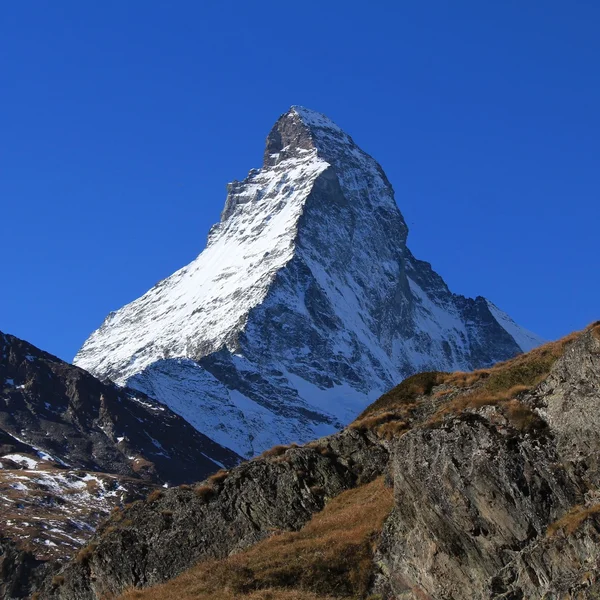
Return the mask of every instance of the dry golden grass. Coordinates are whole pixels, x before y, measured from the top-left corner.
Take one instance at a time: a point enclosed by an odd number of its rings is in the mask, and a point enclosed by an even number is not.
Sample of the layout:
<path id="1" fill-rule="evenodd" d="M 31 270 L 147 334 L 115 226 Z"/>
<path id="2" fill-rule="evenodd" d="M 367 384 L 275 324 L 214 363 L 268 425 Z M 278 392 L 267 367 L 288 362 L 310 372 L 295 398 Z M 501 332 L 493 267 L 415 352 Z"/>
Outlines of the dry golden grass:
<path id="1" fill-rule="evenodd" d="M 527 353 L 519 355 L 505 362 L 499 363 L 484 371 L 476 371 L 472 374 L 479 374 L 479 379 L 485 379 L 483 386 L 490 392 L 506 390 L 518 385 L 532 387 L 538 384 L 546 378 L 557 359 L 563 355 L 567 345 L 581 335 L 581 332 L 575 332 L 557 341 L 551 342 L 534 349 Z"/>
<path id="2" fill-rule="evenodd" d="M 298 532 L 281 533 L 264 540 L 247 550 L 223 560 L 200 563 L 180 576 L 164 584 L 143 590 L 131 590 L 122 595 L 122 600 L 163 600 L 167 598 L 182 600 L 322 600 L 334 598 L 365 597 L 372 577 L 374 547 L 377 536 L 393 504 L 392 491 L 384 486 L 383 477 L 371 483 L 343 493 L 327 503 L 326 507 Z"/>
<path id="3" fill-rule="evenodd" d="M 221 483 L 226 480 L 229 475 L 229 471 L 227 470 L 222 469 L 217 472 L 209 477 L 208 478 L 208 482 L 211 484 L 217 484 Z"/>
<path id="4" fill-rule="evenodd" d="M 417 374 L 406 379 L 397 386 L 382 396 L 372 404 L 358 417 L 357 422 L 373 414 L 382 410 L 397 410 L 412 404 L 420 396 L 431 393 L 432 388 L 445 382 L 445 378 L 450 374 L 438 372 L 425 372 Z"/>
<path id="5" fill-rule="evenodd" d="M 491 405 L 500 405 L 507 419 L 518 429 L 527 430 L 542 423 L 538 416 L 523 404 L 515 400 L 519 395 L 532 389 L 546 378 L 557 359 L 563 355 L 567 345 L 579 336 L 582 332 L 576 332 L 560 340 L 552 342 L 509 360 L 495 365 L 490 368 L 467 373 L 459 372 L 451 374 L 444 379 L 446 384 L 468 389 L 442 406 L 425 424 L 429 426 L 439 424 L 447 415 L 460 414 L 467 410 L 472 410 Z"/>
<path id="6" fill-rule="evenodd" d="M 496 405 L 512 400 L 519 394 L 529 390 L 528 386 L 517 385 L 506 390 L 491 392 L 484 388 L 477 388 L 472 392 L 460 395 L 442 406 L 436 412 L 428 421 L 429 424 L 439 421 L 448 415 L 456 414 L 460 414 L 467 410 L 473 410 L 481 408 L 485 406 Z"/>
<path id="7" fill-rule="evenodd" d="M 214 495 L 215 491 L 214 487 L 211 485 L 199 485 L 194 488 L 195 494 L 202 500 L 207 501 Z"/>
<path id="8" fill-rule="evenodd" d="M 276 457 L 282 455 L 289 449 L 293 447 L 298 447 L 295 445 L 277 445 L 265 451 L 258 457 L 261 458 Z"/>
<path id="9" fill-rule="evenodd" d="M 470 372 L 465 372 L 459 371 L 449 374 L 445 379 L 444 383 L 460 388 L 465 388 L 470 387 L 481 380 L 489 377 L 489 370 L 485 369 L 481 369 Z"/>
<path id="10" fill-rule="evenodd" d="M 210 596 L 216 600 L 238 600 L 242 598 L 245 600 L 338 600 L 334 597 L 321 595 L 296 590 L 274 589 L 265 589 L 241 595 L 233 590 L 227 589 L 219 590 L 218 595 Z M 131 590 L 122 597 L 128 599 L 146 598 L 146 594 L 142 596 L 143 592 Z M 169 600 L 171 596 L 155 596 L 164 600 Z M 208 598 L 208 596 L 194 596 L 197 600 Z"/>
<path id="11" fill-rule="evenodd" d="M 357 420 L 350 424 L 349 428 L 360 430 L 371 430 L 381 425 L 390 421 L 398 419 L 398 414 L 394 411 L 385 411 L 371 416 L 367 416 Z"/>
<path id="12" fill-rule="evenodd" d="M 163 493 L 160 489 L 155 489 L 147 496 L 146 500 L 149 504 L 158 500 L 163 497 Z"/>
<path id="13" fill-rule="evenodd" d="M 575 506 L 561 518 L 550 525 L 547 529 L 547 536 L 551 537 L 555 535 L 560 531 L 564 532 L 567 536 L 572 534 L 590 517 L 600 513 L 600 503 L 589 507 L 587 507 L 580 505 Z"/>
<path id="14" fill-rule="evenodd" d="M 500 406 L 507 419 L 520 430 L 529 430 L 543 423 L 535 413 L 516 400 L 520 394 L 533 388 L 546 378 L 557 359 L 562 356 L 567 345 L 582 333 L 576 332 L 558 341 L 552 342 L 489 368 L 468 372 L 443 373 L 439 372 L 424 372 L 408 378 L 367 408 L 349 427 L 357 430 L 373 432 L 379 436 L 388 439 L 400 436 L 417 425 L 436 426 L 446 417 L 490 405 Z M 430 399 L 443 403 L 432 415 L 431 410 L 435 405 Z M 587 328 L 600 332 L 600 323 L 595 323 Z M 433 392 L 435 387 L 445 386 Z"/>

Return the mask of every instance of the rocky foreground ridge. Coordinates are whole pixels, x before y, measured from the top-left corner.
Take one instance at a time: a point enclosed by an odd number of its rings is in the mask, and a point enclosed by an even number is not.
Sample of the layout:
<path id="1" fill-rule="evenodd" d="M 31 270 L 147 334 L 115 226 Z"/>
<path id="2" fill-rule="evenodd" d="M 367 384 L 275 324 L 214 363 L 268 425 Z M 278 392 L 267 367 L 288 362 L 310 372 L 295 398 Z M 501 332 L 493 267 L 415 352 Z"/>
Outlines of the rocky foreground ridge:
<path id="1" fill-rule="evenodd" d="M 464 600 L 478 598 L 596 598 L 600 593 L 600 324 L 491 368 L 468 373 L 429 372 L 413 376 L 374 403 L 344 431 L 300 447 L 275 447 L 262 456 L 232 469 L 220 471 L 198 485 L 159 491 L 114 513 L 88 545 L 72 561 L 40 583 L 33 581 L 35 599 L 90 600 L 121 597 L 128 600 L 193 599 L 311 600 L 340 598 Z"/>

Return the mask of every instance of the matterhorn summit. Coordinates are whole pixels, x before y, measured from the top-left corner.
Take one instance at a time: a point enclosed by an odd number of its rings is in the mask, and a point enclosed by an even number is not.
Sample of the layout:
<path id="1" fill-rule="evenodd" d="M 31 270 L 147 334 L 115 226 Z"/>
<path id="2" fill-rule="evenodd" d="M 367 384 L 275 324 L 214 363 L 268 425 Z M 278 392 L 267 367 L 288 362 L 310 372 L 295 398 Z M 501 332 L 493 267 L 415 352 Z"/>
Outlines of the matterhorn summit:
<path id="1" fill-rule="evenodd" d="M 380 165 L 353 142 L 352 138 L 325 116 L 301 107 L 293 107 L 279 119 L 268 136 L 262 169 L 252 170 L 244 181 L 231 183 L 220 222 L 211 228 L 206 248 L 195 260 L 107 318 L 89 338 L 75 357 L 75 363 L 95 375 L 139 390 L 164 403 L 208 437 L 244 456 L 252 456 L 277 443 L 302 442 L 331 432 L 347 423 L 376 398 L 408 375 L 425 370 L 469 370 L 490 365 L 540 344 L 543 340 L 523 329 L 488 300 L 454 295 L 429 264 L 415 259 L 406 244 L 408 230 L 394 197 L 394 192 Z"/>

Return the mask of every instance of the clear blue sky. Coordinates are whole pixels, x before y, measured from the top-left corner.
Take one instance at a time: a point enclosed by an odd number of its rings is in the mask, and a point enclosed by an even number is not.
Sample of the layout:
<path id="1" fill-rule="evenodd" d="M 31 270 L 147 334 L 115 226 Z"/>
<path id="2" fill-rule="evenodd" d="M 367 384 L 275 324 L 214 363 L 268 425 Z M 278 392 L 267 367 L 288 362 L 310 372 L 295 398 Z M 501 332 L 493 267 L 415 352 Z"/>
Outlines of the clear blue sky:
<path id="1" fill-rule="evenodd" d="M 600 318 L 599 238 L 600 224 L 600 4 L 597 0 L 372 2 L 334 1 L 277 2 L 39 1 L 4 3 L 0 10 L 0 221 L 2 228 L 0 327 L 68 360 L 103 318 L 194 258 L 203 249 L 210 224 L 217 221 L 225 199 L 225 184 L 260 165 L 266 135 L 274 121 L 294 103 L 326 113 L 382 164 L 395 188 L 397 201 L 410 227 L 409 244 L 418 258 L 430 261 L 456 293 L 487 296 L 524 326 L 552 339 Z"/>

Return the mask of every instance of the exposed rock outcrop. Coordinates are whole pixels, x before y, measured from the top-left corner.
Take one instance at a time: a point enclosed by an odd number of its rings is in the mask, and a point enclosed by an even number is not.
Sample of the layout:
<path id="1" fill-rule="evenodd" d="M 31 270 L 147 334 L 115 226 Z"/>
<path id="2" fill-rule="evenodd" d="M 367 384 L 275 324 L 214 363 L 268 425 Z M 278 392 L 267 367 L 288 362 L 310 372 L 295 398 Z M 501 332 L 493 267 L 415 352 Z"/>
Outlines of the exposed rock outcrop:
<path id="1" fill-rule="evenodd" d="M 0 597 L 4 600 L 10 600 L 14 598 L 29 598 L 33 591 L 39 587 L 45 578 L 49 578 L 54 570 L 58 570 L 58 565 L 38 560 L 32 553 L 19 549 L 12 541 L 5 539 L 0 539 Z"/>
<path id="2" fill-rule="evenodd" d="M 443 420 L 427 423 L 394 441 L 391 464 L 395 493 L 395 508 L 385 526 L 379 551 L 381 573 L 376 586 L 385 598 L 456 600 L 479 598 L 539 599 L 544 598 L 593 598 L 600 573 L 597 461 L 600 430 L 596 426 L 600 413 L 600 340 L 589 330 L 567 346 L 564 355 L 558 359 L 549 376 L 537 388 L 517 394 L 518 400 L 491 403 L 456 414 L 449 413 Z"/>
<path id="3" fill-rule="evenodd" d="M 65 600 L 92 600 L 121 592 L 129 586 L 146 586 L 159 583 L 180 573 L 202 559 L 223 558 L 233 552 L 241 550 L 278 531 L 297 530 L 309 520 L 312 514 L 322 509 L 326 500 L 355 485 L 369 481 L 381 474 L 387 463 L 387 451 L 364 435 L 355 431 L 348 430 L 317 442 L 310 447 L 274 449 L 269 456 L 245 463 L 227 473 L 219 474 L 194 488 L 165 490 L 150 501 L 134 504 L 112 517 L 88 546 L 89 552 L 83 559 L 73 561 L 61 574 L 61 585 L 47 584 L 43 596 Z"/>

